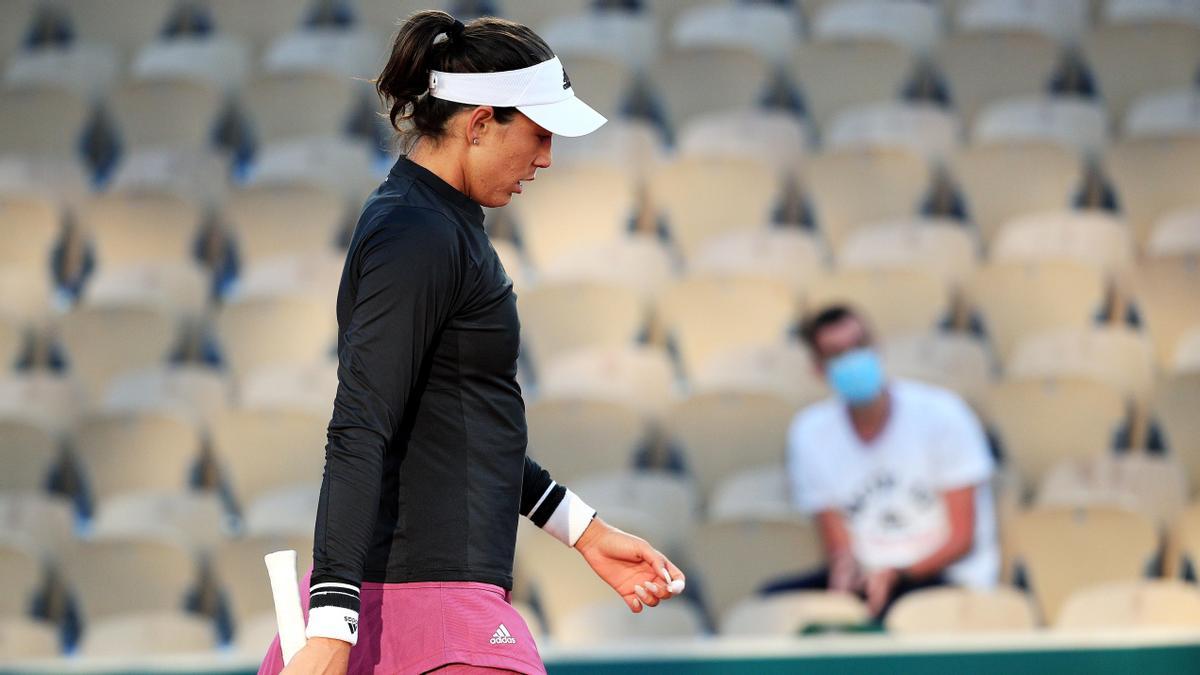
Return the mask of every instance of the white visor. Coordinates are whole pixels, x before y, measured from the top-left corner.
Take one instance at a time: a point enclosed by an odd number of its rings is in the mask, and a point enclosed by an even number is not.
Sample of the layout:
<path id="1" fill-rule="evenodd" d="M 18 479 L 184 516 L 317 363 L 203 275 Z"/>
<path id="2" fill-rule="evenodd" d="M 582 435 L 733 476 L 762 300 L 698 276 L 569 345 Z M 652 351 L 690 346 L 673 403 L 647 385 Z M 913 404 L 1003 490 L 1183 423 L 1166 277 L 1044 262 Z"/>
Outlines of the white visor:
<path id="1" fill-rule="evenodd" d="M 453 73 L 438 71 L 430 71 L 429 94 L 440 99 L 466 104 L 516 108 L 540 126 L 554 134 L 570 137 L 582 136 L 596 130 L 608 120 L 574 95 L 569 78 L 559 59 L 555 57 L 532 66 L 516 70 L 487 73 Z"/>

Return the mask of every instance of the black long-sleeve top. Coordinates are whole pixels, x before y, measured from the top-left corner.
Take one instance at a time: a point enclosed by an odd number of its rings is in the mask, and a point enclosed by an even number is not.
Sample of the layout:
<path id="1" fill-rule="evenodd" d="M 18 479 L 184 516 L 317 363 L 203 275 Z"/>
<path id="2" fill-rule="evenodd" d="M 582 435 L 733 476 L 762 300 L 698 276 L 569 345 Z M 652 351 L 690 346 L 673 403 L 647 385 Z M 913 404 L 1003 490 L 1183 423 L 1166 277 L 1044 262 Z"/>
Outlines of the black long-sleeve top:
<path id="1" fill-rule="evenodd" d="M 431 172 L 401 156 L 379 188 L 366 200 L 350 244 L 337 299 L 339 382 L 331 420 L 315 532 L 311 608 L 330 605 L 358 611 L 357 589 L 361 582 L 479 581 L 510 589 L 518 514 L 529 516 L 540 528 L 562 501 L 566 490 L 526 455 L 527 433 L 523 400 L 516 376 L 520 329 L 512 284 L 486 234 L 480 206 Z"/>

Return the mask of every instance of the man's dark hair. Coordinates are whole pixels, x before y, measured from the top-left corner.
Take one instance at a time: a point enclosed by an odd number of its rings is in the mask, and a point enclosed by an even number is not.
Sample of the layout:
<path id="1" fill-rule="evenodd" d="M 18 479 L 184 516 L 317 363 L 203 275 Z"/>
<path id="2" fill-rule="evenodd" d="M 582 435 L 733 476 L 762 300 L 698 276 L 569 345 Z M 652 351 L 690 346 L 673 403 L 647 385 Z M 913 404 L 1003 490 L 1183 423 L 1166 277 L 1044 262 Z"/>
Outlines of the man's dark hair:
<path id="1" fill-rule="evenodd" d="M 818 334 L 827 327 L 849 318 L 856 319 L 865 324 L 860 313 L 850 306 L 843 304 L 834 304 L 826 306 L 815 312 L 808 315 L 803 321 L 801 327 L 801 336 L 815 358 L 821 358 L 817 342 Z"/>

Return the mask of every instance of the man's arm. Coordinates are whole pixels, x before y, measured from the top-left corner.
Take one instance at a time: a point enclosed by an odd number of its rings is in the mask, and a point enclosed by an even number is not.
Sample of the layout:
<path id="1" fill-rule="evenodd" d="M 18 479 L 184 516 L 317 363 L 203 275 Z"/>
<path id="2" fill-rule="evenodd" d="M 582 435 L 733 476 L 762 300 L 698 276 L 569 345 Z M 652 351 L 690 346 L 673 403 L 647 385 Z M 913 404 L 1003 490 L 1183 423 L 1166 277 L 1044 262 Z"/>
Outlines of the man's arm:
<path id="1" fill-rule="evenodd" d="M 851 536 L 840 511 L 830 509 L 819 512 L 816 516 L 816 522 L 825 552 L 829 570 L 829 578 L 828 583 L 830 590 L 849 592 L 861 587 L 861 573 L 853 554 Z"/>

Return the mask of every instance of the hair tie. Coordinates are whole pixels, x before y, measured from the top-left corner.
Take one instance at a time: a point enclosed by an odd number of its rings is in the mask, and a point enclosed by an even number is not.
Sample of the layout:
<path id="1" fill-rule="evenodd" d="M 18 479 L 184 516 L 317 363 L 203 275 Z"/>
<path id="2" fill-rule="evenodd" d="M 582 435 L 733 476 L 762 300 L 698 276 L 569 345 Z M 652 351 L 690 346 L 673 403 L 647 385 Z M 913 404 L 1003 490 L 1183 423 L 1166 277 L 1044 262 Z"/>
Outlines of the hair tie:
<path id="1" fill-rule="evenodd" d="M 432 44 L 437 45 L 446 42 L 454 43 L 459 41 L 465 29 L 465 25 L 461 21 L 454 19 L 452 25 L 443 32 L 438 34 Z"/>

